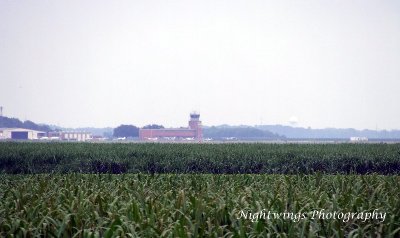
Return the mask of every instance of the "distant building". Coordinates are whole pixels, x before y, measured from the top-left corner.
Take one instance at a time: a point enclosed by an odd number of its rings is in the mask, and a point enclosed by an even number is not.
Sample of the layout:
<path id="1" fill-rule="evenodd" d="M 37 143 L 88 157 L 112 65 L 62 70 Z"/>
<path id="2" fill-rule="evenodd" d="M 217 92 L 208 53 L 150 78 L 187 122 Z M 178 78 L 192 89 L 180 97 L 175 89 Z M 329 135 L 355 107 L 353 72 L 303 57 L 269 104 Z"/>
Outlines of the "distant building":
<path id="1" fill-rule="evenodd" d="M 71 131 L 73 132 L 60 132 L 60 138 L 61 140 L 76 141 L 86 141 L 92 139 L 92 134 L 88 132 L 75 132 Z"/>
<path id="2" fill-rule="evenodd" d="M 366 137 L 350 137 L 350 141 L 353 142 L 364 142 L 368 141 L 368 138 Z"/>
<path id="3" fill-rule="evenodd" d="M 48 135 L 48 139 L 53 140 L 57 140 L 76 141 L 84 141 L 91 140 L 93 137 L 91 133 L 87 132 L 68 131 L 59 131 L 57 132 L 49 132 Z"/>
<path id="4" fill-rule="evenodd" d="M 171 140 L 179 139 L 188 140 L 194 140 L 201 141 L 203 137 L 201 120 L 199 120 L 200 114 L 194 112 L 190 114 L 190 119 L 188 124 L 188 128 L 179 128 L 157 129 L 139 129 L 139 140 L 150 140 L 152 141 L 160 139 Z"/>
<path id="5" fill-rule="evenodd" d="M 6 139 L 25 140 L 34 140 L 39 139 L 46 136 L 46 132 L 33 130 L 29 129 L 19 128 L 0 128 L 0 139 Z"/>

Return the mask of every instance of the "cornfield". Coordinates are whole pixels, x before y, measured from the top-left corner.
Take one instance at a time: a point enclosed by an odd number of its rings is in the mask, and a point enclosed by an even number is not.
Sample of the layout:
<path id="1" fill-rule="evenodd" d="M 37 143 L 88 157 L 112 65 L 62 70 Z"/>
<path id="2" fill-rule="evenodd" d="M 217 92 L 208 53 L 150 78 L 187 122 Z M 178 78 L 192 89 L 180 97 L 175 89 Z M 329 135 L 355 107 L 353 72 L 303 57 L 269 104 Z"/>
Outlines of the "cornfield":
<path id="1" fill-rule="evenodd" d="M 0 236 L 17 236 L 96 237 L 135 236 L 146 237 L 264 237 L 268 235 L 294 237 L 305 236 L 344 237 L 361 237 L 368 236 L 399 237 L 400 222 L 400 180 L 399 176 L 357 175 L 250 175 L 142 175 L 99 175 L 70 174 L 66 175 L 2 175 L 0 187 Z M 347 221 L 315 219 L 308 217 L 298 220 L 281 218 L 252 220 L 240 216 L 240 211 L 258 212 L 264 209 L 278 213 L 287 212 L 295 213 L 317 210 L 352 212 L 371 211 L 375 209 L 387 213 L 385 221 L 378 220 L 364 221 L 351 219 Z"/>
<path id="2" fill-rule="evenodd" d="M 86 173 L 111 173 L 115 174 L 128 173 L 201 173 L 224 174 L 313 174 L 317 172 L 333 174 L 365 174 L 374 173 L 395 175 L 400 173 L 400 144 L 318 144 L 312 145 L 290 144 L 139 144 L 111 144 L 67 143 L 0 143 L 0 172 L 11 174 L 56 173 L 69 173 L 73 172 Z"/>
<path id="3" fill-rule="evenodd" d="M 0 237 L 224 237 L 400 237 L 400 180 L 399 174 L 400 154 L 400 145 L 359 145 L 349 144 L 327 145 L 215 144 L 101 144 L 67 143 L 0 143 L 0 228 Z M 381 214 L 368 218 L 366 214 Z"/>

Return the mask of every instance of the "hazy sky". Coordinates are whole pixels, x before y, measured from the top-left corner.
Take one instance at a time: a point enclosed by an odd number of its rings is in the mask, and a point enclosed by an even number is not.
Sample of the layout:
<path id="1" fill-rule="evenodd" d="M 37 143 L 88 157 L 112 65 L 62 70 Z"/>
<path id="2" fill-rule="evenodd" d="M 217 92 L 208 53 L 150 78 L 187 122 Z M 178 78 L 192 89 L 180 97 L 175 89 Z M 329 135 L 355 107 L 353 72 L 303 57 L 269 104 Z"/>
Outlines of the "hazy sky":
<path id="1" fill-rule="evenodd" d="M 0 102 L 6 116 L 69 127 L 90 126 L 116 126 L 123 123 L 141 126 L 150 123 L 158 123 L 168 126 L 186 126 L 190 110 L 199 110 L 204 125 L 233 124 L 289 124 L 290 119 L 299 126 L 318 128 L 339 127 L 400 129 L 400 1 L 331 1 L 218 1 L 97 1 L 14 1 L 0 0 Z"/>

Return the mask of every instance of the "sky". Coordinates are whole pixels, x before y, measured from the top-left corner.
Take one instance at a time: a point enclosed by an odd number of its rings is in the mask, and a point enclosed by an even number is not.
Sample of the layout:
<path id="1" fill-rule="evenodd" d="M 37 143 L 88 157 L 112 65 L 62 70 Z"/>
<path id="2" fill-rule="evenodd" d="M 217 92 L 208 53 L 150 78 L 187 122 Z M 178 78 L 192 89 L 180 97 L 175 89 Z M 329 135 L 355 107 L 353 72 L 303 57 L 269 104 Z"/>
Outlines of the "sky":
<path id="1" fill-rule="evenodd" d="M 124 123 L 143 126 L 154 122 L 169 127 L 186 126 L 191 110 L 199 111 L 204 125 L 230 124 L 235 125 L 279 124 L 315 128 L 400 129 L 400 1 L 347 1 L 260 1 L 211 0 L 199 1 L 98 1 L 65 0 L 55 1 L 16 1 L 0 0 L 0 103 L 6 116 L 67 127 L 114 127 Z"/>

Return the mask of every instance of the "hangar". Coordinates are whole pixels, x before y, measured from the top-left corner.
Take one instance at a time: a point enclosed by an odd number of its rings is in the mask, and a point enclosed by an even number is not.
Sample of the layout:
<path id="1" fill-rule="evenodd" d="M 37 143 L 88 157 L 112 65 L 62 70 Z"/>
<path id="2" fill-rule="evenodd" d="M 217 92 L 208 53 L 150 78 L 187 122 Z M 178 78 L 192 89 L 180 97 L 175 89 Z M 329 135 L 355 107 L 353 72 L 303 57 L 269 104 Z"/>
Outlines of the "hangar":
<path id="1" fill-rule="evenodd" d="M 19 128 L 0 128 L 0 139 L 6 139 L 25 140 L 32 140 L 39 139 L 42 137 L 46 136 L 46 132 L 33 130 L 29 129 Z"/>

